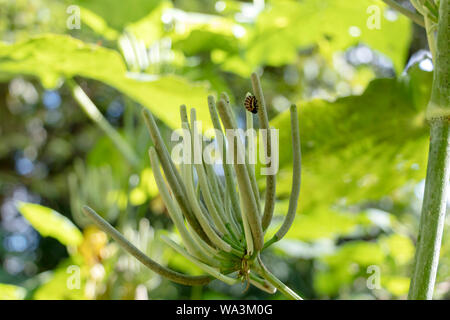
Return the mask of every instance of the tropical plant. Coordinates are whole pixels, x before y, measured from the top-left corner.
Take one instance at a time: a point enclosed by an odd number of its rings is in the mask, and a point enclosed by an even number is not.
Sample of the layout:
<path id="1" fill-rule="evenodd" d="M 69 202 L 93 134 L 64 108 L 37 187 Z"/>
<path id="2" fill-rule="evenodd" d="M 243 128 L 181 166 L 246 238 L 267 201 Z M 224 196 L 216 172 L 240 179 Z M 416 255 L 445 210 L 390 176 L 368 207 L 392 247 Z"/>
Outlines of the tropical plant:
<path id="1" fill-rule="evenodd" d="M 189 199 L 184 165 L 168 172 L 153 136 L 152 166 L 148 166 L 147 153 L 150 143 L 145 123 L 166 142 L 159 147 L 171 150 L 168 141 L 173 128 L 179 127 L 178 105 L 196 106 L 189 122 L 186 109 L 182 109 L 182 125 L 190 130 L 195 117 L 211 128 L 226 125 L 220 113 L 223 99 L 233 124 L 253 126 L 240 100 L 250 88 L 247 80 L 256 69 L 265 90 L 267 123 L 260 120 L 254 126 L 279 128 L 281 148 L 277 178 L 259 175 L 259 166 L 247 170 L 256 204 L 265 205 L 259 217 L 265 241 L 261 255 L 274 274 L 303 298 L 391 299 L 408 297 L 412 299 L 448 298 L 450 242 L 445 206 L 448 183 L 448 31 L 448 0 L 351 0 L 205 1 L 134 0 L 130 3 L 121 1 L 0 0 L 0 103 L 6 107 L 0 109 L 0 212 L 1 216 L 0 277 L 0 295 L 29 299 L 136 298 L 139 284 L 147 283 L 148 298 L 279 298 L 252 287 L 246 291 L 239 289 L 247 279 L 244 271 L 250 266 L 249 280 L 272 292 L 277 287 L 267 279 L 256 255 L 242 259 L 254 234 L 244 226 L 239 197 L 245 189 L 238 185 L 235 203 L 219 168 L 218 172 L 203 164 L 208 187 L 212 181 L 209 203 L 195 164 L 191 166 L 195 196 Z M 144 273 L 130 266 L 137 261 L 119 249 L 83 213 L 82 204 L 87 204 L 127 239 L 163 268 L 177 271 L 188 277 L 206 273 L 188 260 L 194 258 L 209 268 L 208 281 L 224 276 L 239 283 L 232 287 L 217 281 L 210 285 L 191 288 L 164 281 L 147 268 Z M 238 255 L 219 249 L 217 254 L 236 264 L 228 269 L 204 261 L 198 252 L 198 233 L 191 227 L 196 203 L 216 233 L 240 250 Z M 296 150 L 292 144 L 291 100 L 300 106 L 297 117 L 302 139 L 302 184 L 296 216 L 282 242 L 273 240 L 282 225 L 291 220 Z M 66 290 L 66 268 L 74 263 L 82 269 L 82 290 Z M 81 29 L 67 29 L 67 8 L 74 5 L 81 9 Z M 206 97 L 226 91 L 230 96 L 219 96 L 216 113 L 218 126 L 212 123 Z M 190 259 L 171 250 L 145 250 L 160 245 L 158 233 L 170 234 L 163 238 Z M 177 199 L 170 172 L 184 185 L 186 200 Z M 20 203 L 17 207 L 27 220 L 19 230 L 17 220 L 23 220 L 13 205 L 17 201 L 42 203 L 48 207 Z M 152 246 L 138 239 L 150 220 Z M 235 225 L 224 225 L 220 209 L 233 214 Z M 193 216 L 186 215 L 178 201 L 185 201 Z M 91 276 L 103 268 L 106 273 L 102 280 Z M 74 243 L 67 239 L 69 234 L 81 234 Z M 231 167 L 231 176 L 239 177 L 239 169 Z M 28 250 L 18 251 L 25 237 Z M 26 266 L 16 274 L 11 268 L 18 265 Z M 378 286 L 369 286 L 369 279 L 378 279 Z M 127 257 L 134 263 L 114 263 Z M 421 213 L 422 190 L 427 185 Z M 192 239 L 197 247 L 189 247 L 188 236 Z M 183 237 L 180 216 L 187 232 Z M 78 231 L 64 215 L 78 224 Z M 140 115 L 142 107 L 152 113 Z"/>
<path id="2" fill-rule="evenodd" d="M 90 207 L 84 207 L 84 212 L 95 222 L 97 226 L 112 237 L 125 249 L 153 271 L 173 281 L 187 285 L 199 285 L 208 283 L 212 276 L 228 284 L 234 284 L 240 281 L 246 281 L 267 292 L 274 293 L 278 288 L 287 298 L 302 299 L 272 274 L 263 263 L 260 254 L 262 250 L 284 237 L 291 226 L 295 216 L 300 189 L 301 157 L 297 110 L 295 104 L 290 107 L 293 157 L 294 168 L 292 188 L 288 211 L 284 221 L 277 233 L 264 244 L 264 233 L 272 219 L 275 201 L 275 173 L 268 174 L 264 207 L 262 212 L 260 201 L 261 198 L 256 181 L 254 164 L 249 161 L 249 147 L 253 142 L 249 138 L 245 152 L 239 135 L 236 142 L 226 144 L 224 133 L 238 130 L 227 94 L 222 93 L 217 105 L 213 97 L 208 96 L 208 103 L 211 119 L 217 134 L 216 139 L 220 141 L 223 170 L 225 174 L 224 186 L 211 164 L 204 157 L 202 142 L 198 143 L 194 137 L 198 136 L 195 109 L 190 110 L 190 126 L 185 104 L 180 107 L 180 115 L 183 129 L 188 133 L 182 139 L 191 141 L 187 144 L 192 150 L 183 149 L 183 162 L 179 173 L 169 154 L 153 117 L 147 109 L 142 111 L 155 147 L 150 148 L 149 154 L 157 186 L 170 215 L 182 238 L 184 248 L 166 236 L 162 238 L 168 245 L 206 272 L 209 276 L 187 276 L 168 269 L 153 261 L 133 245 Z M 259 78 L 254 72 L 252 78 L 254 108 L 246 112 L 247 131 L 253 129 L 253 113 L 257 113 L 259 117 L 260 129 L 267 130 L 263 146 L 267 156 L 264 162 L 267 167 L 271 167 L 271 161 L 267 161 L 273 152 L 271 137 L 267 137 L 269 128 L 267 109 Z M 229 164 L 227 147 L 233 146 L 233 165 Z M 193 154 L 202 155 L 199 164 L 193 160 Z M 168 184 L 168 188 L 160 170 L 160 162 Z M 198 178 L 197 185 L 194 185 L 194 169 Z M 234 188 L 237 180 L 238 191 Z M 243 155 L 244 161 L 238 160 Z M 189 223 L 186 227 L 184 218 Z"/>

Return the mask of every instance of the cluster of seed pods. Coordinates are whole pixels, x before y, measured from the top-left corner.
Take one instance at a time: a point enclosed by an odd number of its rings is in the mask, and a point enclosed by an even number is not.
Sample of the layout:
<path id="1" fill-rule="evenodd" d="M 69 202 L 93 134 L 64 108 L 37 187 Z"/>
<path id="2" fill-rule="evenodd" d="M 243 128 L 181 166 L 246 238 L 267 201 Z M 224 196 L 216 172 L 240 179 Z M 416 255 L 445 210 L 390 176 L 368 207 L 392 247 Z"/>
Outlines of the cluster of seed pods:
<path id="1" fill-rule="evenodd" d="M 85 206 L 84 211 L 99 227 L 113 238 L 126 250 L 153 271 L 175 282 L 186 285 L 205 285 L 215 278 L 230 285 L 242 282 L 270 293 L 275 293 L 277 289 L 290 299 L 302 299 L 273 275 L 263 263 L 259 253 L 283 237 L 291 226 L 295 216 L 300 189 L 301 167 L 300 141 L 297 110 L 295 105 L 290 106 L 293 159 L 293 179 L 288 211 L 279 229 L 268 241 L 264 241 L 266 231 L 272 220 L 275 204 L 276 173 L 266 175 L 266 185 L 264 197 L 260 194 L 255 173 L 255 165 L 248 161 L 248 146 L 239 138 L 230 144 L 228 132 L 239 129 L 227 95 L 223 92 L 216 103 L 213 96 L 208 96 L 208 107 L 222 158 L 223 177 L 218 175 L 214 167 L 206 161 L 195 162 L 192 158 L 184 159 L 177 167 L 164 143 L 154 118 L 148 110 L 142 110 L 153 144 L 149 151 L 152 170 L 162 199 L 181 239 L 181 245 L 165 235 L 161 237 L 165 243 L 205 272 L 204 276 L 191 276 L 174 271 L 158 264 L 125 239 L 122 235 L 92 209 Z M 247 129 L 253 129 L 253 114 L 258 114 L 259 130 L 264 130 L 270 134 L 267 110 L 259 77 L 254 72 L 251 79 L 254 94 L 248 94 L 244 101 Z M 190 109 L 190 119 L 185 105 L 181 105 L 180 110 L 181 123 L 184 134 L 183 139 L 193 139 L 196 135 L 195 129 L 196 113 L 195 109 Z M 192 140 L 189 156 L 203 154 L 203 145 Z M 279 152 L 272 148 L 270 137 L 264 140 L 265 155 L 271 160 L 271 152 Z M 231 162 L 226 160 L 226 154 L 231 151 L 233 158 Z M 270 161 L 266 161 L 263 166 L 271 166 Z M 232 145 L 234 150 L 226 150 Z"/>

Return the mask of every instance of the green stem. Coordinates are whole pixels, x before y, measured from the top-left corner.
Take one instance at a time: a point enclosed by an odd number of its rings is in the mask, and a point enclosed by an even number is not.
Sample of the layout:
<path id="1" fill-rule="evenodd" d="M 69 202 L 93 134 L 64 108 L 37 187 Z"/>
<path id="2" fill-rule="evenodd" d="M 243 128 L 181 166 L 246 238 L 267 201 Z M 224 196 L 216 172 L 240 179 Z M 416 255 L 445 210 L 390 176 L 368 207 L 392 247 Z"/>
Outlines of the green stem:
<path id="1" fill-rule="evenodd" d="M 423 18 L 422 16 L 411 11 L 405 8 L 394 0 L 383 0 L 385 3 L 391 7 L 407 17 L 417 24 L 423 27 L 425 27 L 425 23 Z"/>
<path id="2" fill-rule="evenodd" d="M 431 98 L 427 110 L 427 118 L 431 125 L 429 154 L 424 196 L 413 272 L 408 299 L 432 299 L 438 265 L 445 215 L 448 191 L 448 184 L 450 176 L 450 118 L 449 85 L 448 75 L 450 62 L 449 44 L 450 40 L 449 17 L 449 0 L 440 0 L 438 27 L 436 41 L 436 54 Z"/>
<path id="3" fill-rule="evenodd" d="M 276 288 L 269 283 L 266 279 L 262 279 L 252 272 L 249 275 L 250 280 L 249 280 L 251 284 L 252 284 L 256 287 L 270 294 L 274 294 L 276 292 Z"/>
<path id="4" fill-rule="evenodd" d="M 147 267 L 156 273 L 172 281 L 186 285 L 205 285 L 211 281 L 211 276 L 190 276 L 179 273 L 162 266 L 147 256 L 130 242 L 119 232 L 100 216 L 92 209 L 84 205 L 83 209 L 84 213 L 103 231 L 113 238 L 120 246 L 132 255 Z"/>
<path id="5" fill-rule="evenodd" d="M 302 300 L 304 299 L 297 294 L 291 289 L 282 282 L 269 271 L 263 263 L 259 255 L 258 256 L 257 261 L 259 266 L 259 270 L 262 276 L 272 285 L 288 298 L 292 300 Z"/>
<path id="6" fill-rule="evenodd" d="M 450 169 L 450 128 L 448 119 L 439 119 L 431 122 L 431 138 L 426 181 L 419 233 L 418 238 L 414 269 L 408 299 L 432 299 L 439 258 L 440 249 L 446 210 L 448 184 Z"/>
<path id="7" fill-rule="evenodd" d="M 72 95 L 86 115 L 99 126 L 99 127 L 111 140 L 115 144 L 118 149 L 131 165 L 135 166 L 135 167 L 139 165 L 139 159 L 137 155 L 127 142 L 123 138 L 109 123 L 79 85 L 72 79 L 67 79 L 66 83 L 70 89 Z"/>
<path id="8" fill-rule="evenodd" d="M 179 253 L 184 257 L 190 261 L 195 265 L 212 276 L 230 285 L 238 283 L 238 279 L 232 278 L 225 275 L 220 272 L 220 270 L 204 263 L 203 263 L 196 258 L 190 254 L 180 246 L 165 236 L 161 236 L 161 239 L 173 249 Z"/>

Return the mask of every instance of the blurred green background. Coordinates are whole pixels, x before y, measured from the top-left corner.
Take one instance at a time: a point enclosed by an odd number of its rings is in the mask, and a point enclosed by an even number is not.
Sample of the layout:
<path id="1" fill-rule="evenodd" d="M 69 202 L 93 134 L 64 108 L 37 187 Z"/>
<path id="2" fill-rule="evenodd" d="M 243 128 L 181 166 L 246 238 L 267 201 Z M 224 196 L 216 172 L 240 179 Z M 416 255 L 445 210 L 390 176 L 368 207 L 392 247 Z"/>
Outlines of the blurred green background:
<path id="1" fill-rule="evenodd" d="M 297 217 L 285 239 L 263 254 L 270 269 L 289 286 L 307 299 L 405 299 L 408 288 L 423 190 L 428 146 L 428 128 L 423 115 L 430 92 L 433 66 L 427 47 L 425 31 L 377 0 L 262 0 L 246 1 L 224 0 L 95 0 L 60 1 L 52 0 L 0 0 L 0 299 L 282 299 L 281 294 L 271 296 L 254 288 L 244 292 L 245 284 L 230 287 L 216 280 L 205 287 L 184 287 L 160 278 L 122 251 L 81 214 L 80 205 L 89 204 L 155 260 L 182 272 L 199 275 L 200 271 L 160 242 L 158 234 L 174 230 L 154 183 L 146 151 L 151 143 L 139 113 L 142 107 L 150 109 L 158 119 L 165 139 L 169 142 L 171 130 L 178 127 L 178 108 L 181 103 L 197 108 L 199 118 L 208 126 L 207 95 L 228 91 L 236 112 L 244 124 L 243 99 L 251 87 L 248 76 L 255 70 L 261 75 L 272 126 L 280 129 L 280 163 L 275 218 L 267 237 L 276 230 L 287 210 L 292 168 L 288 106 L 294 101 L 300 108 L 299 116 L 303 158 L 302 186 Z M 447 217 L 435 293 L 437 299 L 450 299 L 450 240 Z M 73 85 L 79 85 L 96 106 L 82 109 L 74 95 Z"/>

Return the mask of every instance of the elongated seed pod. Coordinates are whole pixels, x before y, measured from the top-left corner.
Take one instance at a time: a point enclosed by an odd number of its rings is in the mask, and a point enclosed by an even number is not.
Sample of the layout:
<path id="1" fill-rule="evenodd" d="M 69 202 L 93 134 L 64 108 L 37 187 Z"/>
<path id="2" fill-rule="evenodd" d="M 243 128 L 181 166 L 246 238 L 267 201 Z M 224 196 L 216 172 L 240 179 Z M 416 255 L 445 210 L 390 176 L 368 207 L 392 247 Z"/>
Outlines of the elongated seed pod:
<path id="1" fill-rule="evenodd" d="M 223 274 L 217 269 L 203 263 L 191 255 L 187 252 L 180 246 L 176 243 L 167 237 L 162 235 L 161 239 L 173 249 L 179 253 L 198 267 L 209 274 L 222 281 L 230 285 L 236 284 L 238 281 L 238 279 L 232 278 Z"/>
<path id="2" fill-rule="evenodd" d="M 292 188 L 290 196 L 289 203 L 288 212 L 282 225 L 279 230 L 276 234 L 277 240 L 282 239 L 292 225 L 293 221 L 295 217 L 298 204 L 298 200 L 300 192 L 301 182 L 301 150 L 298 117 L 296 105 L 292 104 L 290 108 L 291 124 L 291 129 L 293 149 L 293 171 Z"/>
<path id="3" fill-rule="evenodd" d="M 168 182 L 180 207 L 188 222 L 199 235 L 204 240 L 208 243 L 211 243 L 192 212 L 187 202 L 185 189 L 181 183 L 181 178 L 178 179 L 174 166 L 168 154 L 153 117 L 149 111 L 143 108 L 143 113 L 144 119 L 153 141 L 156 150 L 160 160 Z"/>
<path id="4" fill-rule="evenodd" d="M 168 213 L 179 232 L 184 244 L 190 253 L 208 264 L 218 266 L 217 261 L 211 258 L 209 254 L 203 250 L 198 246 L 191 236 L 184 223 L 184 219 L 176 202 L 172 200 L 172 198 L 162 176 L 159 165 L 158 157 L 155 148 L 151 146 L 149 153 L 152 168 L 154 175 L 155 181 L 161 196 L 167 208 Z"/>
<path id="5" fill-rule="evenodd" d="M 248 173 L 250 180 L 253 193 L 256 201 L 258 212 L 259 214 L 260 208 L 260 197 L 255 175 L 248 160 L 248 158 L 247 153 L 244 152 L 245 159 L 245 163 Z M 229 115 L 229 117 L 231 120 L 231 127 L 226 129 L 233 129 L 237 130 L 238 128 L 236 118 L 234 114 L 233 110 L 231 107 L 229 96 L 224 92 L 220 94 L 221 98 L 225 103 L 225 107 L 226 111 Z"/>
<path id="6" fill-rule="evenodd" d="M 260 250 L 263 246 L 263 234 L 257 206 L 254 194 L 252 188 L 246 164 L 240 164 L 238 160 L 238 152 L 245 153 L 243 145 L 239 138 L 234 143 L 233 157 L 234 155 L 234 166 L 236 173 L 240 193 L 242 194 L 241 199 L 244 206 L 241 209 L 241 213 L 246 215 L 252 233 L 255 250 Z M 217 105 L 225 129 L 233 130 L 233 122 L 230 115 L 227 111 L 226 107 L 226 103 L 224 100 L 220 100 Z"/>
<path id="7" fill-rule="evenodd" d="M 280 228 L 274 236 L 265 244 L 264 248 L 266 248 L 277 241 L 284 237 L 292 225 L 293 221 L 295 217 L 297 208 L 300 191 L 301 183 L 301 147 L 299 129 L 297 108 L 294 104 L 290 106 L 291 128 L 291 132 L 293 148 L 293 170 L 292 187 L 290 195 L 288 211 L 282 224 Z"/>
<path id="8" fill-rule="evenodd" d="M 211 242 L 219 248 L 227 252 L 231 252 L 231 246 L 227 243 L 219 236 L 211 225 L 206 216 L 204 212 L 201 208 L 198 200 L 196 197 L 194 187 L 192 182 L 193 180 L 192 164 L 183 163 L 181 167 L 182 167 L 182 173 L 184 180 L 186 183 L 187 194 L 188 200 L 199 223 L 202 229 L 205 233 Z M 187 123 L 183 123 L 183 129 L 187 129 L 186 124 Z M 189 161 L 192 162 L 192 157 Z"/>
<path id="9" fill-rule="evenodd" d="M 253 89 L 258 105 L 258 114 L 260 126 L 261 129 L 266 130 L 267 133 L 266 138 L 266 153 L 270 159 L 272 150 L 270 135 L 270 129 L 268 120 L 267 109 L 259 77 L 256 73 L 252 73 L 251 78 L 252 85 Z M 265 204 L 262 220 L 262 226 L 263 230 L 267 229 L 272 219 L 275 205 L 276 189 L 276 175 L 275 174 L 271 175 L 266 175 L 266 181 Z M 270 167 L 270 163 L 265 166 Z"/>
<path id="10" fill-rule="evenodd" d="M 216 208 L 214 202 L 209 186 L 207 177 L 202 163 L 194 163 L 196 170 L 198 178 L 198 182 L 209 213 L 211 216 L 214 223 L 218 230 L 225 234 L 228 232 L 226 228 L 223 220 Z M 192 145 L 194 149 L 192 154 L 202 154 L 201 143 L 198 145 L 194 143 L 195 135 L 195 126 L 192 122 L 195 122 L 195 110 L 191 108 L 191 126 Z"/>
<path id="11" fill-rule="evenodd" d="M 246 162 L 247 168 L 251 182 L 252 186 L 252 189 L 254 193 L 256 202 L 258 207 L 258 211 L 260 214 L 261 210 L 260 206 L 261 207 L 260 203 L 261 203 L 259 191 L 256 179 L 255 170 L 255 165 L 251 163 L 250 162 L 250 155 L 249 150 L 250 144 L 254 144 L 255 142 L 254 140 L 248 139 L 247 143 L 246 154 Z M 246 129 L 249 130 L 253 130 L 253 118 L 252 113 L 248 112 L 246 112 Z"/>
<path id="12" fill-rule="evenodd" d="M 241 222 L 243 221 L 239 214 L 240 212 L 239 201 L 236 190 L 236 184 L 234 176 L 235 173 L 233 167 L 229 164 L 226 163 L 226 147 L 225 136 L 223 132 L 217 112 L 216 108 L 216 104 L 213 96 L 208 96 L 208 105 L 211 119 L 214 127 L 218 135 L 216 138 L 220 141 L 220 145 L 222 146 L 221 155 L 222 153 L 222 162 L 226 184 L 227 193 L 229 194 L 232 208 L 236 221 Z"/>
<path id="13" fill-rule="evenodd" d="M 211 276 L 191 276 L 185 275 L 162 266 L 150 258 L 137 248 L 133 244 L 123 237 L 123 235 L 119 232 L 100 216 L 92 209 L 84 205 L 83 211 L 100 229 L 110 236 L 125 250 L 132 255 L 152 271 L 172 281 L 180 284 L 193 286 L 198 285 L 205 285 L 211 281 Z"/>

